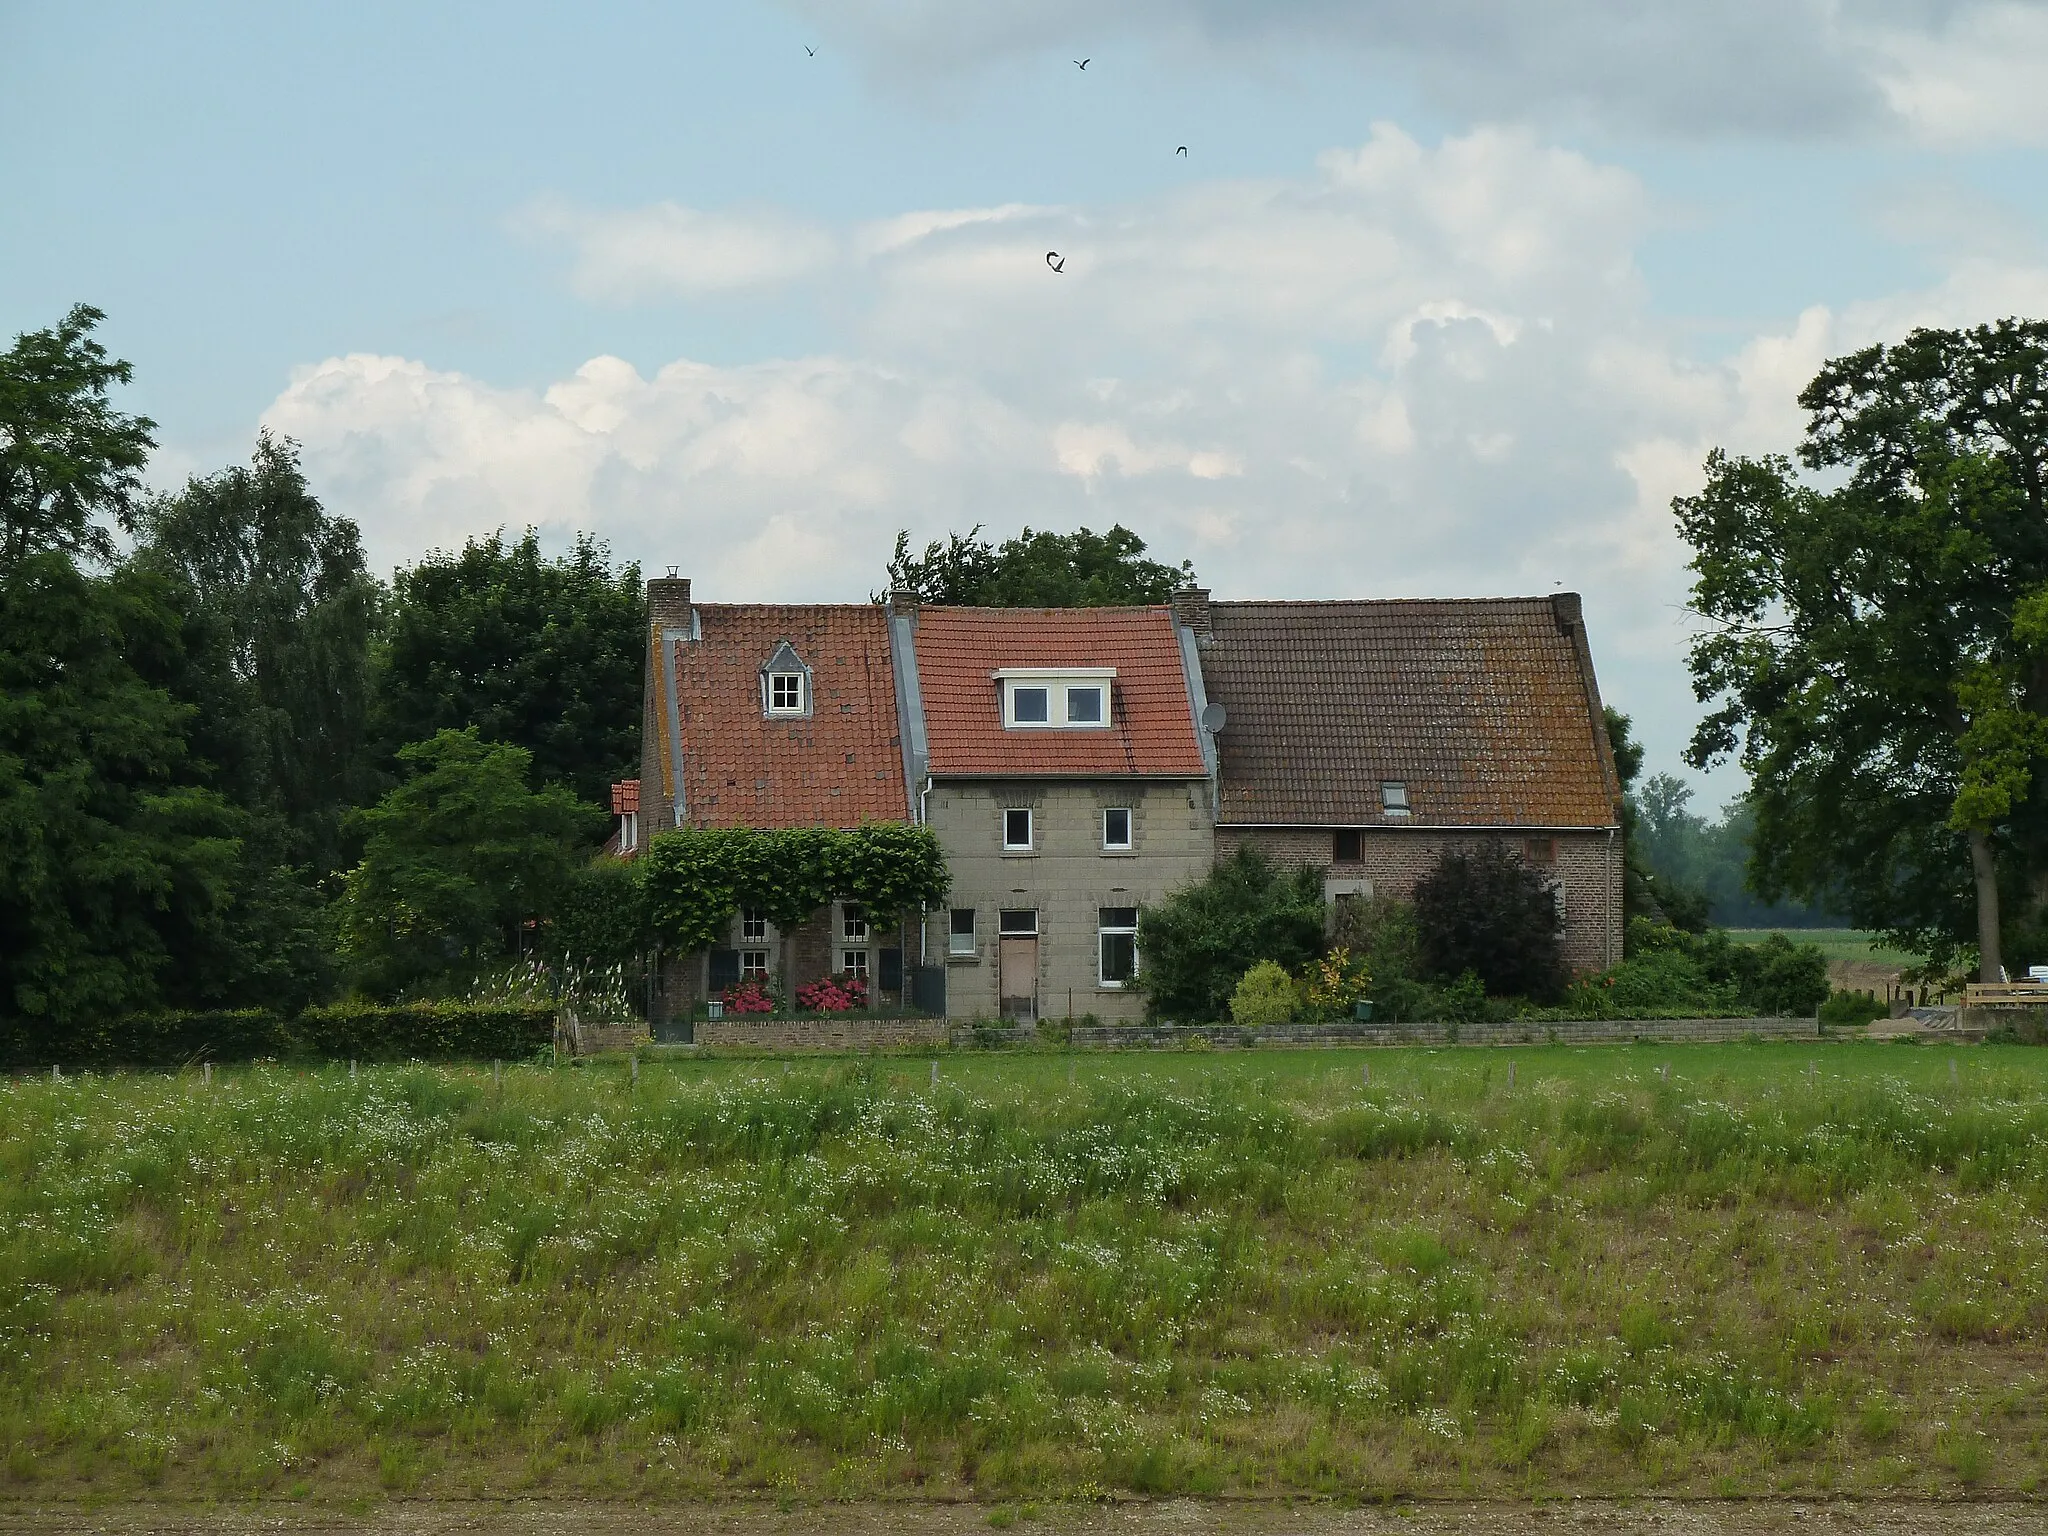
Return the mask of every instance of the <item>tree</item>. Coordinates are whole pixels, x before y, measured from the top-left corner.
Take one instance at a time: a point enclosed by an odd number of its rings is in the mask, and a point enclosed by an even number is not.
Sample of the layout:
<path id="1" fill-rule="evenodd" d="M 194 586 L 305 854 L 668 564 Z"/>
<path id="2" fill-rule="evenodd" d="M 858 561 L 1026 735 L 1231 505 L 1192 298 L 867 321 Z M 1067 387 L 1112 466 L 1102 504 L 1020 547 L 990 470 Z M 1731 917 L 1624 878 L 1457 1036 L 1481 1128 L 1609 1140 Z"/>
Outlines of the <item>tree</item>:
<path id="1" fill-rule="evenodd" d="M 79 304 L 53 329 L 22 333 L 0 361 L 0 570 L 11 570 L 39 551 L 57 551 L 93 562 L 110 563 L 115 553 L 108 522 L 124 523 L 140 488 L 140 472 L 154 443 L 152 420 L 115 411 L 107 396 L 112 385 L 130 382 L 132 365 L 110 358 L 90 334 L 104 316 L 100 310 Z"/>
<path id="2" fill-rule="evenodd" d="M 94 1014 L 116 1014 L 191 997 L 205 986 L 234 893 L 240 826 L 234 808 L 204 784 L 185 744 L 191 710 L 148 676 L 175 668 L 181 620 L 162 582 L 128 570 L 97 579 L 80 571 L 67 550 L 45 547 L 0 568 L 0 1012 L 61 1025 Z"/>
<path id="3" fill-rule="evenodd" d="M 1500 842 L 1484 841 L 1470 849 L 1450 848 L 1416 885 L 1413 897 L 1424 974 L 1439 981 L 1452 981 L 1469 970 L 1478 976 L 1490 995 L 1525 996 L 1544 1002 L 1559 996 L 1567 980 L 1561 947 L 1563 920 L 1554 895 L 1542 875 Z"/>
<path id="4" fill-rule="evenodd" d="M 201 706 L 194 745 L 220 768 L 219 788 L 250 812 L 282 819 L 286 859 L 324 875 L 341 862 L 340 827 L 346 809 L 368 798 L 368 652 L 377 609 L 377 586 L 367 571 L 356 526 L 328 515 L 305 484 L 295 443 L 261 434 L 251 464 L 189 481 L 182 491 L 147 502 L 135 516 L 137 565 L 164 573 L 187 592 L 188 696 Z"/>
<path id="5" fill-rule="evenodd" d="M 981 538 L 978 524 L 967 535 L 949 534 L 944 544 L 930 542 L 921 556 L 910 553 L 907 531 L 899 532 L 888 568 L 889 588 L 913 591 L 922 602 L 948 606 L 1023 607 L 1138 606 L 1165 602 L 1175 590 L 1194 584 L 1193 566 L 1186 561 L 1178 568 L 1143 558 L 1146 546 L 1141 537 L 1117 524 L 1101 535 L 1084 528 L 1067 535 L 1027 529 L 998 548 Z"/>
<path id="6" fill-rule="evenodd" d="M 2048 323 L 2009 320 L 1965 330 L 1926 330 L 1828 362 L 1799 398 L 1810 419 L 1798 459 L 1827 482 L 1802 482 L 1789 458 L 1709 455 L 1704 490 L 1673 502 L 1681 532 L 1694 551 L 1694 609 L 1713 626 L 1691 648 L 1695 693 L 1715 707 L 1697 730 L 1687 756 L 1698 767 L 1738 752 L 1752 782 L 1751 884 L 1758 894 L 1840 902 L 1854 921 L 1944 960 L 1974 941 L 1982 977 L 1999 977 L 2008 936 L 2039 957 L 2048 884 L 2048 816 L 2038 784 L 2048 753 Z"/>
<path id="7" fill-rule="evenodd" d="M 468 975 L 518 949 L 529 922 L 538 930 L 604 830 L 606 816 L 559 784 L 529 789 L 531 755 L 521 747 L 487 742 L 473 729 L 443 732 L 398 752 L 408 779 L 358 816 L 366 839 L 363 859 L 347 876 L 337 918 L 342 950 L 366 992 L 386 997 L 447 975 Z"/>
<path id="8" fill-rule="evenodd" d="M 1286 971 L 1296 971 L 1323 951 L 1324 911 L 1321 870 L 1314 867 L 1281 868 L 1251 846 L 1242 846 L 1205 875 L 1140 914 L 1139 943 L 1149 1015 L 1205 1023 L 1225 1018 L 1238 980 L 1259 961 L 1273 961 Z"/>
<path id="9" fill-rule="evenodd" d="M 533 529 L 514 544 L 497 534 L 468 542 L 459 554 L 436 553 L 396 577 L 389 620 L 375 659 L 374 730 L 382 758 L 389 763 L 403 746 L 447 729 L 476 728 L 482 739 L 515 745 L 529 751 L 538 783 L 562 783 L 584 800 L 607 805 L 610 781 L 637 770 L 646 635 L 644 598 L 637 564 L 612 569 L 604 543 L 580 534 L 569 555 L 544 559 Z"/>

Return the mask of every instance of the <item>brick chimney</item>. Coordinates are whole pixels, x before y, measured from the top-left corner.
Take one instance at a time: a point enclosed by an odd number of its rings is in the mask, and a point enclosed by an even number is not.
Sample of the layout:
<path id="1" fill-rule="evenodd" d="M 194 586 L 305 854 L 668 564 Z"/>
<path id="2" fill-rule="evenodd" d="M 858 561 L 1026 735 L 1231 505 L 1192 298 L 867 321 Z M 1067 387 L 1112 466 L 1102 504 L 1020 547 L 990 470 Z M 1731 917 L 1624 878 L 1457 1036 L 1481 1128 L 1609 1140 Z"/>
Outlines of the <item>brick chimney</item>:
<path id="1" fill-rule="evenodd" d="M 921 597 L 914 587 L 898 586 L 890 589 L 887 595 L 887 607 L 890 613 L 915 618 L 921 606 Z"/>
<path id="2" fill-rule="evenodd" d="M 1211 635 L 1210 604 L 1210 591 L 1205 588 L 1191 586 L 1175 592 L 1171 595 L 1170 606 L 1175 621 L 1201 637 Z"/>
<path id="3" fill-rule="evenodd" d="M 691 579 L 676 577 L 672 566 L 668 577 L 650 579 L 647 584 L 650 628 L 689 628 L 691 608 Z"/>
<path id="4" fill-rule="evenodd" d="M 1561 633 L 1569 635 L 1583 624 L 1581 595 L 1575 592 L 1553 592 L 1551 599 L 1555 621 Z"/>

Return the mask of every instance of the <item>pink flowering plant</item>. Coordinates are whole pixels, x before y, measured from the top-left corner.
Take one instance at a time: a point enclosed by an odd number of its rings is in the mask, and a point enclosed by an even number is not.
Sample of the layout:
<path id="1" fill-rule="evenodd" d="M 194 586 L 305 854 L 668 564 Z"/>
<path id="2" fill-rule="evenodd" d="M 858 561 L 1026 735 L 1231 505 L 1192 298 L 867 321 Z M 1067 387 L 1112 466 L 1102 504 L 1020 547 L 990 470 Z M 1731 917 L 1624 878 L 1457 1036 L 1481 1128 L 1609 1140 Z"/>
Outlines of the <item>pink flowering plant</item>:
<path id="1" fill-rule="evenodd" d="M 797 1004 L 804 1010 L 825 1013 L 843 1012 L 865 1007 L 869 998 L 865 979 L 850 973 L 842 973 L 797 987 L 794 994 Z"/>
<path id="2" fill-rule="evenodd" d="M 731 1014 L 751 1014 L 772 1013 L 776 1006 L 775 1000 L 768 988 L 758 981 L 747 981 L 725 988 L 721 995 L 725 1011 Z"/>

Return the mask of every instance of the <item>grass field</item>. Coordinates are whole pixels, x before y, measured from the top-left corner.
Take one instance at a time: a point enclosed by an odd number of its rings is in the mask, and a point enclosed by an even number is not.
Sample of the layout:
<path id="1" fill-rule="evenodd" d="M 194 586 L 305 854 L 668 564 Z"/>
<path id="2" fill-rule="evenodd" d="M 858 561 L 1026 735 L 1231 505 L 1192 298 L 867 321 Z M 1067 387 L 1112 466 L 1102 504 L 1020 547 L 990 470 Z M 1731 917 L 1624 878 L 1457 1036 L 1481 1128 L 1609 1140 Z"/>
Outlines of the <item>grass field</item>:
<path id="1" fill-rule="evenodd" d="M 914 1493 L 1025 1501 L 1137 1493 L 1422 1494 L 1937 1492 L 2035 1490 L 2048 1462 L 2048 1050 L 1796 1045 L 940 1057 L 936 1084 L 928 1060 L 672 1060 L 641 1067 L 509 1070 L 341 1069 L 0 1082 L 0 1495 L 365 1497 L 380 1491 L 667 1497 L 746 1490 L 844 1499 Z"/>
<path id="2" fill-rule="evenodd" d="M 1886 946 L 1873 947 L 1873 941 L 1877 936 L 1865 931 L 1850 929 L 1786 929 L 1728 929 L 1730 939 L 1740 943 L 1758 943 L 1773 934 L 1781 934 L 1794 943 L 1810 944 L 1820 948 L 1830 962 L 1842 961 L 1904 967 L 1923 964 L 1924 957 Z"/>

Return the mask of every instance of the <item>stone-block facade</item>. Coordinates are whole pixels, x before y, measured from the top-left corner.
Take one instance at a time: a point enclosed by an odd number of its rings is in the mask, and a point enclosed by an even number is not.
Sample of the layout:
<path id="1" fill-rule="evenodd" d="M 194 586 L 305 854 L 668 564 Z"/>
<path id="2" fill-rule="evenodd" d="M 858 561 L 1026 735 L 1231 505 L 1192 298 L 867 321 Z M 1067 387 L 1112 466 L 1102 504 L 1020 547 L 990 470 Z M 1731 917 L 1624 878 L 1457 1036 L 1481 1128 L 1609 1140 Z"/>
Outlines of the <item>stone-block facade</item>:
<path id="1" fill-rule="evenodd" d="M 1357 832 L 1358 859 L 1336 859 L 1336 833 L 1330 828 L 1241 828 L 1225 826 L 1216 829 L 1216 856 L 1223 859 L 1249 844 L 1281 864 L 1323 868 L 1327 896 L 1353 894 L 1409 900 L 1416 884 L 1451 849 L 1498 839 L 1556 880 L 1564 905 L 1563 951 L 1568 965 L 1575 975 L 1607 969 L 1622 959 L 1624 879 L 1623 853 L 1618 830 L 1550 831 L 1506 829 L 1365 828 Z"/>
<path id="2" fill-rule="evenodd" d="M 1102 982 L 1100 924 L 1102 911 L 1145 907 L 1206 874 L 1215 857 L 1213 826 L 1206 781 L 1034 781 L 940 782 L 928 797 L 925 815 L 947 852 L 952 888 L 947 909 L 929 914 L 922 951 L 927 963 L 946 965 L 948 1016 L 994 1018 L 1002 1012 L 1000 914 L 1005 911 L 1036 912 L 1036 1017 L 1138 1018 L 1145 1011 L 1139 993 Z M 1028 851 L 1004 850 L 1004 812 L 1011 809 L 1031 809 L 1035 845 Z M 1131 849 L 1106 850 L 1103 845 L 1103 813 L 1114 808 L 1131 812 Z M 973 948 L 953 953 L 952 914 L 954 910 L 974 912 Z"/>

